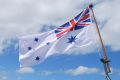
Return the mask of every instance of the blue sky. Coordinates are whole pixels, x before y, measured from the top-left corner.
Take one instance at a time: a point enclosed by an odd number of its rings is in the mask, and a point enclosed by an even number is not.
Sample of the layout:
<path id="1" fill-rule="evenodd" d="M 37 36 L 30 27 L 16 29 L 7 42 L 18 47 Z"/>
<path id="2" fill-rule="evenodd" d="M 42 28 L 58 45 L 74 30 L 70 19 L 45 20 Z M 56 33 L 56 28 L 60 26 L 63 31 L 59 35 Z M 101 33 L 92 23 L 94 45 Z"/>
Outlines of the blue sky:
<path id="1" fill-rule="evenodd" d="M 0 56 L 0 68 L 1 80 L 4 80 L 3 77 L 4 76 L 6 76 L 6 78 L 5 80 L 14 80 L 12 79 L 19 80 L 34 80 L 32 79 L 41 80 L 56 80 L 54 79 L 63 80 L 70 79 L 74 80 L 78 79 L 87 80 L 87 79 L 91 80 L 96 79 L 100 79 L 104 80 L 103 70 L 104 71 L 102 64 L 101 64 L 99 59 L 100 57 L 98 53 L 98 52 L 85 55 L 59 55 L 58 57 L 58 55 L 50 57 L 42 63 L 38 65 L 32 67 L 32 70 L 30 69 L 24 71 L 24 70 L 20 72 L 19 69 L 18 53 L 18 49 L 14 49 L 13 45 L 12 45 L 4 51 L 5 53 L 5 54 Z M 120 65 L 119 60 L 119 55 L 120 57 L 119 51 L 115 52 L 116 51 L 111 51 L 111 48 L 106 47 L 106 50 L 109 58 L 112 62 L 110 64 L 113 69 L 117 69 L 115 70 L 113 70 L 112 74 L 110 74 L 113 79 L 118 80 L 119 80 L 120 77 L 119 70 Z M 99 69 L 99 71 L 94 72 L 86 73 L 86 71 L 82 73 L 77 74 L 79 75 L 67 74 L 65 71 L 72 69 L 75 69 L 79 67 L 80 66 L 85 66 L 83 67 L 94 68 L 92 67 Z M 73 71 L 74 73 L 74 70 Z"/>
<path id="2" fill-rule="evenodd" d="M 98 52 L 98 50 L 91 50 L 91 48 L 85 48 L 83 51 L 78 52 L 74 52 L 70 54 L 54 55 L 48 58 L 43 62 L 41 64 L 23 69 L 20 69 L 19 66 L 18 37 L 30 34 L 34 34 L 50 30 L 55 28 L 60 25 L 64 23 L 75 16 L 81 11 L 91 2 L 95 3 L 94 9 L 101 33 L 106 50 L 108 58 L 111 60 L 110 65 L 112 69 L 112 73 L 109 75 L 115 80 L 119 80 L 120 78 L 120 57 L 119 59 L 120 53 L 120 37 L 119 39 L 120 34 L 119 30 L 120 30 L 119 26 L 120 26 L 119 22 L 118 22 L 120 18 L 119 14 L 120 12 L 118 11 L 117 10 L 119 6 L 119 0 L 113 0 L 115 1 L 107 0 L 90 0 L 86 1 L 82 0 L 75 0 L 73 3 L 73 0 L 46 0 L 42 1 L 28 0 L 20 0 L 22 1 L 10 0 L 12 1 L 4 0 L 5 1 L 0 0 L 0 32 L 0 80 L 89 80 L 104 80 L 104 70 L 103 66 L 100 61 L 100 57 L 99 53 L 103 52 L 101 51 L 100 47 Z M 96 45 L 94 45 L 93 48 L 96 48 Z M 117 12 L 115 14 L 113 10 Z M 111 15 L 116 14 L 113 16 Z M 84 50 L 87 50 L 87 52 L 85 51 Z M 113 5 L 113 7 L 110 6 Z"/>

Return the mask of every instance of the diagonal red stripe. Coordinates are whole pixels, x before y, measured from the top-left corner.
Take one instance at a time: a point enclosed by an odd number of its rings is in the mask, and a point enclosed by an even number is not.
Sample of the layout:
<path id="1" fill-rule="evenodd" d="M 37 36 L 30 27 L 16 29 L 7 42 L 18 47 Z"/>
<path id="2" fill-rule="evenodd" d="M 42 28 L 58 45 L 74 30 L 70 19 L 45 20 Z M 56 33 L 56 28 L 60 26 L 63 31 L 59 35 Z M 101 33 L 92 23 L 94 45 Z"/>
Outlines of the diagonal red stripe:
<path id="1" fill-rule="evenodd" d="M 90 17 L 90 14 L 87 14 L 81 18 L 79 22 L 84 20 Z"/>

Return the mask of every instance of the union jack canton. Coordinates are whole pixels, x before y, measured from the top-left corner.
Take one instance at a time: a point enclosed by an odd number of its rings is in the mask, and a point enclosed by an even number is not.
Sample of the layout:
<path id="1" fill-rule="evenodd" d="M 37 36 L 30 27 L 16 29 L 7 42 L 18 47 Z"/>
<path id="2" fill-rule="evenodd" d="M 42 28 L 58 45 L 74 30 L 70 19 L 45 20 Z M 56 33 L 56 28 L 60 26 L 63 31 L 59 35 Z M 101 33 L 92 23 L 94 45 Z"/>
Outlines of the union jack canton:
<path id="1" fill-rule="evenodd" d="M 80 29 L 86 27 L 90 25 L 92 20 L 91 19 L 90 12 L 90 8 L 88 7 L 86 8 L 79 14 L 73 19 L 72 19 L 68 22 L 64 24 L 56 29 L 55 30 L 56 37 L 59 38 L 63 35 L 71 31 Z"/>

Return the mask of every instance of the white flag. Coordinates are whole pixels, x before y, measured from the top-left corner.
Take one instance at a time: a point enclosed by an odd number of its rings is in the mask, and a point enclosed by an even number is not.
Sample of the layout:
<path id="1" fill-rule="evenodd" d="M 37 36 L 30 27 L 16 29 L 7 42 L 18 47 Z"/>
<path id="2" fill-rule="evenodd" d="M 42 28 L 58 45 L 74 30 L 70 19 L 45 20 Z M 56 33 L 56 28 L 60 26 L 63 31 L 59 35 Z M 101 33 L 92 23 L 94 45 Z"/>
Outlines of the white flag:
<path id="1" fill-rule="evenodd" d="M 39 34 L 27 36 L 21 37 L 19 40 L 19 56 L 20 66 L 22 67 L 26 67 L 34 65 L 40 63 L 44 60 L 49 56 L 58 53 L 62 53 L 66 52 L 74 47 L 82 47 L 91 44 L 93 41 L 94 40 L 93 35 L 91 31 L 92 28 L 91 23 L 92 25 L 91 18 L 89 10 L 89 7 L 87 7 L 78 15 L 73 19 L 61 26 L 54 30 L 47 32 Z"/>

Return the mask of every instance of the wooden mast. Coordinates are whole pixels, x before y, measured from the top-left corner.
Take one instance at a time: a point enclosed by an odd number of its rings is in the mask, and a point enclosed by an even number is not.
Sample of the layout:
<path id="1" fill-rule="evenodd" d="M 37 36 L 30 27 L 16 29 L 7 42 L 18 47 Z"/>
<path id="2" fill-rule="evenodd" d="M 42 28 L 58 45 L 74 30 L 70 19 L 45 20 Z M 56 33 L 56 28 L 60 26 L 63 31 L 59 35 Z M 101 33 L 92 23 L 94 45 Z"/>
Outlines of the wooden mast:
<path id="1" fill-rule="evenodd" d="M 93 5 L 91 3 L 89 6 L 90 10 L 91 9 L 95 23 L 97 32 L 100 40 L 101 45 L 104 58 L 101 58 L 101 62 L 103 63 L 105 71 L 106 77 L 107 80 L 109 80 L 107 79 L 111 80 L 108 74 L 109 73 L 111 72 L 109 62 L 110 62 L 107 57 L 104 45 L 102 39 L 99 28 L 97 22 L 96 18 L 95 17 L 93 9 L 92 10 Z"/>

